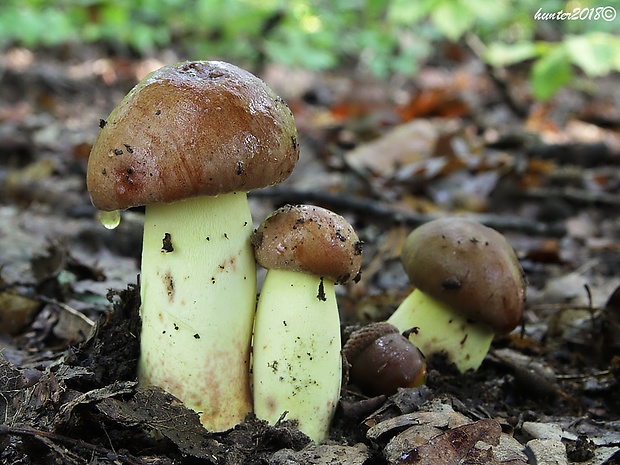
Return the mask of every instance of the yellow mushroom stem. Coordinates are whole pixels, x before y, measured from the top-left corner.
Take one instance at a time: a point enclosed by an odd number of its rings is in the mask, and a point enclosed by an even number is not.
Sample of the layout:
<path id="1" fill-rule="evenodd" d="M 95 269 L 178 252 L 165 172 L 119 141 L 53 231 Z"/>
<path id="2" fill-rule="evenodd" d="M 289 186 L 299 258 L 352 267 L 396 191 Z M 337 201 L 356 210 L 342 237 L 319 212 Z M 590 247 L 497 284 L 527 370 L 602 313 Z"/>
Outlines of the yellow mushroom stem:
<path id="1" fill-rule="evenodd" d="M 203 425 L 210 431 L 224 431 L 243 421 L 248 412 L 252 411 L 249 373 L 251 336 L 255 309 L 256 291 L 255 262 L 249 238 L 252 231 L 252 224 L 246 193 L 237 192 L 213 197 L 204 196 L 172 203 L 146 206 L 141 275 L 141 351 L 138 370 L 140 385 L 157 385 L 179 398 L 185 405 L 199 413 Z"/>
<path id="2" fill-rule="evenodd" d="M 409 339 L 427 358 L 436 353 L 444 353 L 449 361 L 454 363 L 460 371 L 475 370 L 480 366 L 487 353 L 494 338 L 495 333 L 488 325 L 470 320 L 451 308 L 419 290 L 415 289 L 400 305 L 387 321 L 396 327 L 401 332 L 409 331 Z"/>
<path id="3" fill-rule="evenodd" d="M 340 396 L 342 364 L 339 315 L 333 281 L 310 274 L 280 269 L 268 269 L 257 306 L 253 348 L 253 373 L 254 407 L 256 416 L 274 425 L 285 413 L 285 419 L 297 421 L 300 430 L 317 443 L 325 439 Z"/>

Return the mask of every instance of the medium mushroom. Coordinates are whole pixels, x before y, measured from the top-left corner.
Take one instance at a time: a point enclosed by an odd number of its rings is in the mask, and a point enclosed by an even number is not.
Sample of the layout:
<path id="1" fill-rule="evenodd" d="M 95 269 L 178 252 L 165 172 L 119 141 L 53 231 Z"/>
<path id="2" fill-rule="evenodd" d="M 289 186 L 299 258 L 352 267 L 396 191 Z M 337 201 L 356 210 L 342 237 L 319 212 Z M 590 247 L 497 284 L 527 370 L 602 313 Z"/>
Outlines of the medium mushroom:
<path id="1" fill-rule="evenodd" d="M 263 221 L 252 237 L 257 262 L 268 270 L 258 299 L 253 342 L 253 382 L 254 410 L 257 417 L 274 424 L 286 413 L 286 418 L 296 420 L 301 431 L 317 442 L 325 439 L 340 395 L 342 370 L 340 324 L 334 284 L 346 283 L 360 274 L 362 244 L 351 226 L 343 217 L 323 208 L 304 205 L 295 206 L 287 205 L 274 212 Z"/>
<path id="2" fill-rule="evenodd" d="M 486 355 L 495 334 L 505 334 L 513 330 L 520 322 L 524 311 L 526 286 L 523 272 L 515 253 L 502 234 L 473 220 L 457 218 L 442 218 L 425 224 L 414 230 L 407 238 L 403 248 L 401 257 L 403 265 L 415 289 L 387 320 L 401 331 L 409 331 L 409 339 L 428 357 L 436 353 L 444 353 L 449 361 L 454 363 L 461 372 L 478 368 Z"/>
<path id="3" fill-rule="evenodd" d="M 101 211 L 114 211 L 145 205 L 143 249 L 140 281 L 142 330 L 138 377 L 141 385 L 158 385 L 174 395 L 200 414 L 203 425 L 213 431 L 226 430 L 241 422 L 252 409 L 249 373 L 249 360 L 256 295 L 255 263 L 250 240 L 252 221 L 246 191 L 280 182 L 289 176 L 298 159 L 296 127 L 290 109 L 263 81 L 246 71 L 225 62 L 195 61 L 165 66 L 147 76 L 133 88 L 112 112 L 94 142 L 88 164 L 87 182 L 93 205 Z"/>
<path id="4" fill-rule="evenodd" d="M 397 392 L 398 388 L 412 388 L 424 384 L 426 377 L 426 363 L 418 348 L 413 345 L 408 338 L 401 334 L 395 326 L 386 322 L 373 322 L 355 331 L 350 335 L 343 348 L 342 353 L 345 361 L 349 366 L 349 380 L 361 389 L 363 393 L 370 395 L 391 395 Z"/>

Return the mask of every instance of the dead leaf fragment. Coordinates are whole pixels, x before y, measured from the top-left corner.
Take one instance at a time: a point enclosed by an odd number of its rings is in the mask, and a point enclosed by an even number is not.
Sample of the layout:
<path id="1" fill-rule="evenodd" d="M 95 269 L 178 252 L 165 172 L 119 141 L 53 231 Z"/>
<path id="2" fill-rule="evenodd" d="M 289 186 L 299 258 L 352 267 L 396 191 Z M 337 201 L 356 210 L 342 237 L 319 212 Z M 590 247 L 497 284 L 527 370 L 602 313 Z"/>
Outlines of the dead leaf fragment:
<path id="1" fill-rule="evenodd" d="M 433 411 L 424 411 L 401 415 L 384 421 L 369 429 L 367 436 L 370 440 L 375 440 L 384 435 L 392 431 L 415 425 L 430 425 L 437 428 L 451 428 L 469 423 L 469 419 L 463 415 L 453 410 L 449 406 L 445 405 L 445 409 L 440 409 Z"/>
<path id="2" fill-rule="evenodd" d="M 368 170 L 378 176 L 388 178 L 393 176 L 398 168 L 428 159 L 432 155 L 439 135 L 438 126 L 427 120 L 414 120 L 408 123 L 397 126 L 382 137 L 357 147 L 345 155 L 349 165 L 359 170 Z"/>
<path id="3" fill-rule="evenodd" d="M 74 408 L 83 404 L 95 403 L 112 397 L 131 393 L 137 384 L 136 382 L 120 381 L 102 388 L 92 390 L 76 396 L 75 398 L 63 404 L 60 408 L 58 414 L 61 423 L 67 422 Z"/>
<path id="4" fill-rule="evenodd" d="M 10 335 L 17 335 L 21 330 L 34 316 L 37 311 L 41 306 L 41 303 L 37 300 L 22 296 L 13 291 L 8 291 L 4 292 L 0 292 L 0 332 L 4 332 Z"/>
<path id="5" fill-rule="evenodd" d="M 400 461 L 394 462 L 398 465 L 435 465 L 439 464 L 448 465 L 457 465 L 470 454 L 475 454 L 474 457 L 479 457 L 479 451 L 471 452 L 477 442 L 481 441 L 491 445 L 499 444 L 501 432 L 501 427 L 497 421 L 492 419 L 484 419 L 465 425 L 450 429 L 432 438 L 425 443 L 412 449 L 401 457 Z M 488 460 L 494 459 L 491 450 L 484 454 L 485 463 L 495 463 Z M 474 461 L 469 463 L 483 463 Z"/>
<path id="6" fill-rule="evenodd" d="M 211 437 L 205 428 L 201 425 L 198 414 L 184 406 L 180 401 L 160 388 L 152 386 L 143 389 L 138 388 L 133 398 L 127 401 L 123 401 L 111 398 L 103 399 L 97 406 L 98 410 L 112 420 L 127 426 L 139 426 L 148 431 L 156 431 L 176 444 L 180 451 L 190 456 L 205 459 L 213 459 L 213 457 L 224 457 L 227 453 L 224 446 Z"/>

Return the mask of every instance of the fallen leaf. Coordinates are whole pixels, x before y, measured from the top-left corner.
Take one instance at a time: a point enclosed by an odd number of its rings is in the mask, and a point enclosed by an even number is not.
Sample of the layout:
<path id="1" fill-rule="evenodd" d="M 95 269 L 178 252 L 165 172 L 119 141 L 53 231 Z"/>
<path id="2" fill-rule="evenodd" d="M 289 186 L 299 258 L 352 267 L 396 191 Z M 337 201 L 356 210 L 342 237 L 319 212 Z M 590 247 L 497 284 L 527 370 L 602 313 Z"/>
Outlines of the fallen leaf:
<path id="1" fill-rule="evenodd" d="M 374 175 L 387 178 L 392 177 L 399 167 L 412 164 L 428 158 L 433 154 L 434 148 L 440 133 L 439 126 L 428 120 L 415 120 L 408 123 L 397 126 L 385 135 L 370 142 L 360 145 L 346 154 L 345 157 L 349 165 L 359 170 L 367 169 Z"/>
<path id="2" fill-rule="evenodd" d="M 40 302 L 34 299 L 20 295 L 16 292 L 10 290 L 8 291 L 0 292 L 0 332 L 4 332 L 14 336 L 18 334 L 27 323 L 31 321 L 37 311 L 41 306 Z"/>
<path id="3" fill-rule="evenodd" d="M 208 459 L 225 456 L 227 452 L 224 445 L 215 440 L 201 424 L 197 413 L 185 407 L 182 402 L 160 388 L 152 386 L 142 389 L 137 389 L 134 397 L 127 401 L 110 398 L 103 399 L 97 406 L 98 410 L 112 420 L 127 426 L 139 426 L 147 430 L 155 431 L 172 441 L 184 453 L 193 457 Z"/>
<path id="4" fill-rule="evenodd" d="M 479 440 L 491 445 L 499 444 L 501 428 L 498 422 L 492 419 L 486 419 L 450 429 L 432 438 L 427 442 L 412 449 L 402 456 L 401 460 L 394 462 L 398 465 L 457 465 L 469 455 Z M 490 456 L 485 457 L 485 463 L 497 463 L 488 461 L 493 458 L 492 451 Z M 469 462 L 473 464 L 482 462 Z"/>

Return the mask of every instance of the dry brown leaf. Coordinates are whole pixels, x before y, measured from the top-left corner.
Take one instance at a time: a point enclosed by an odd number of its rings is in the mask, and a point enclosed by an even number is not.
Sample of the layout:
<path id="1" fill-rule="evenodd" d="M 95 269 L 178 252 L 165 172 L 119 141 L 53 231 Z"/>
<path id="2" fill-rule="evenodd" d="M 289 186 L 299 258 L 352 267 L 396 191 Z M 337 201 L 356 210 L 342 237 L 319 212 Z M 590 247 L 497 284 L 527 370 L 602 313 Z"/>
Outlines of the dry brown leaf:
<path id="1" fill-rule="evenodd" d="M 439 125 L 427 120 L 415 120 L 408 123 L 397 126 L 384 136 L 365 144 L 359 146 L 346 154 L 345 157 L 349 165 L 359 170 L 366 169 L 375 175 L 388 178 L 393 176 L 399 167 L 412 164 L 431 157 L 434 151 L 435 145 L 440 134 Z"/>
<path id="2" fill-rule="evenodd" d="M 98 410 L 110 420 L 129 426 L 139 426 L 156 431 L 176 444 L 182 452 L 192 457 L 210 459 L 216 456 L 224 456 L 227 452 L 222 444 L 210 436 L 206 429 L 200 424 L 198 414 L 188 409 L 178 400 L 158 387 L 151 386 L 143 389 L 137 389 L 134 396 L 126 402 L 110 397 L 103 398 L 97 405 Z"/>
<path id="3" fill-rule="evenodd" d="M 492 419 L 484 419 L 448 430 L 432 438 L 425 443 L 412 449 L 398 461 L 396 465 L 457 465 L 470 454 L 478 454 L 473 449 L 477 442 L 481 441 L 491 445 L 499 444 L 501 428 L 498 422 Z M 496 463 L 491 450 L 490 455 L 485 457 L 485 463 L 491 464 Z M 483 463 L 474 461 L 468 463 Z"/>
<path id="4" fill-rule="evenodd" d="M 17 335 L 27 323 L 31 321 L 37 311 L 41 307 L 41 303 L 37 300 L 22 296 L 13 291 L 0 292 L 0 332 L 4 332 L 10 335 Z"/>
<path id="5" fill-rule="evenodd" d="M 428 116 L 453 117 L 461 117 L 465 115 L 469 112 L 469 107 L 460 97 L 455 89 L 443 87 L 444 88 L 425 89 L 412 96 L 408 102 L 397 109 L 397 112 L 403 121 L 408 121 L 417 118 Z"/>

